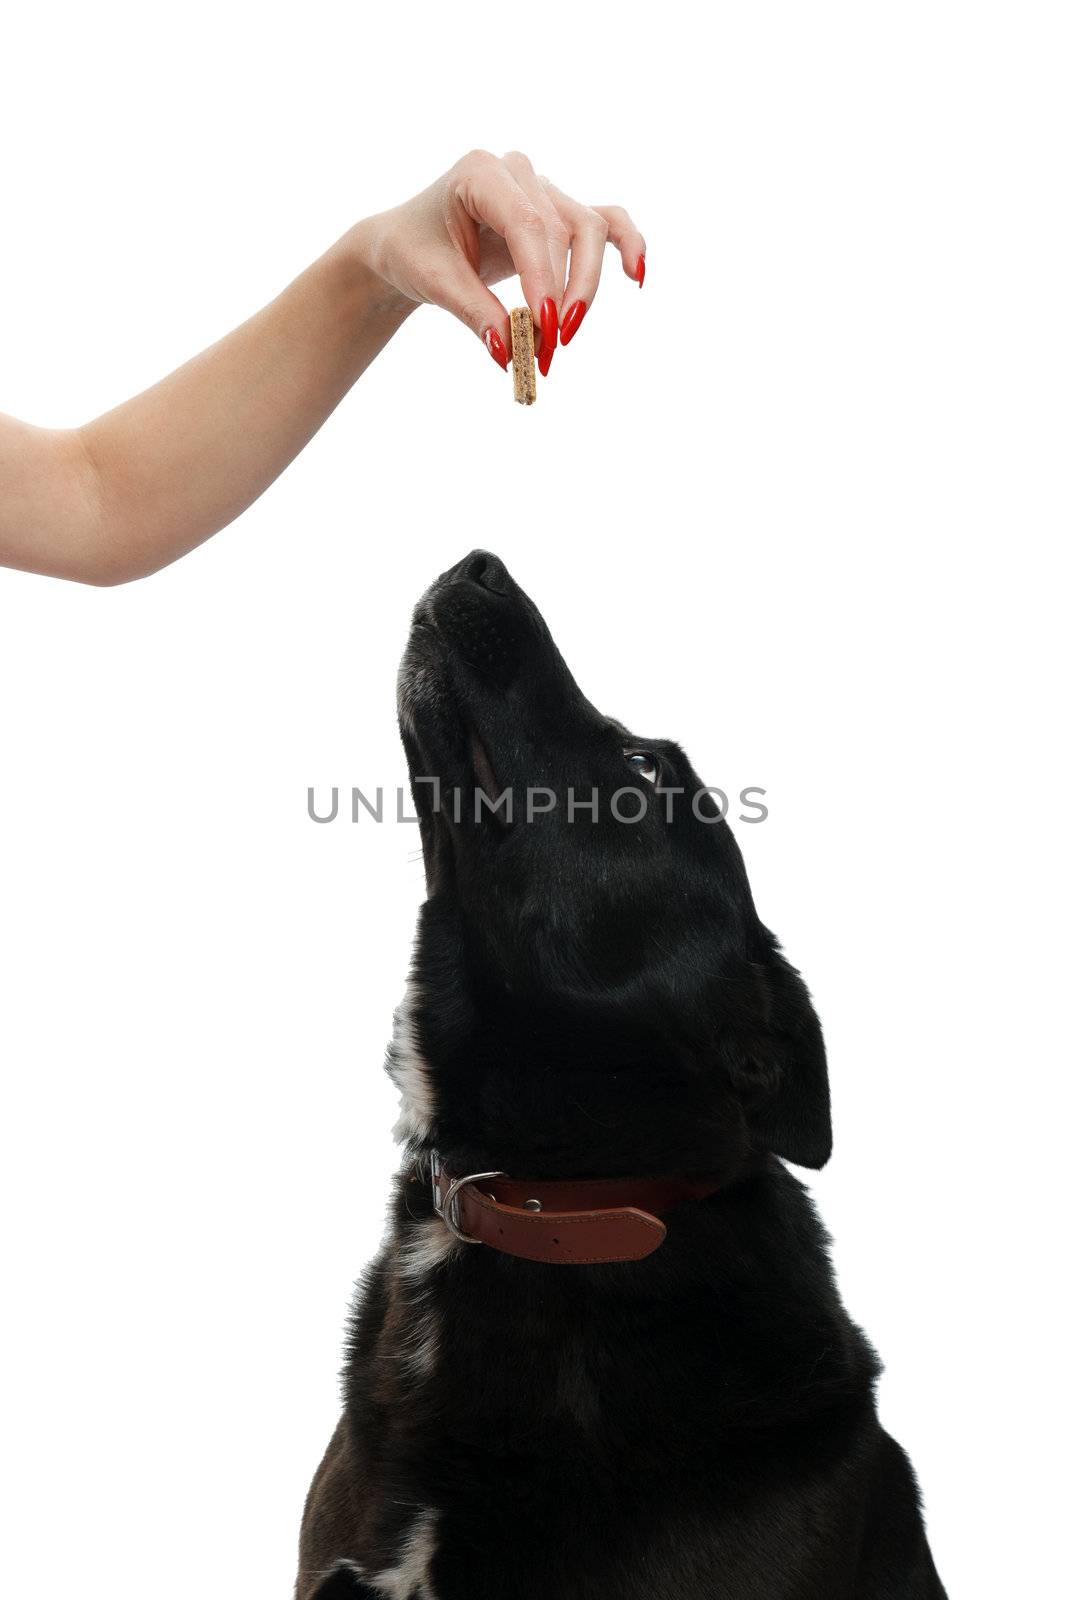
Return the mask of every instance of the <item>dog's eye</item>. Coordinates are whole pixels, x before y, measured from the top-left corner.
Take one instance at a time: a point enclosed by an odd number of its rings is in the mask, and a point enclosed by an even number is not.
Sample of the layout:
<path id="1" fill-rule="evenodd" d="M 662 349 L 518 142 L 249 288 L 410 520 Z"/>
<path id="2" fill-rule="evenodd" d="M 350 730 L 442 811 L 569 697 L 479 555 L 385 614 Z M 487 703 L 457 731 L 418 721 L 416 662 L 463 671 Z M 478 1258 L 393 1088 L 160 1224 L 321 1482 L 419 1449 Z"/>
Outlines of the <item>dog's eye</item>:
<path id="1" fill-rule="evenodd" d="M 638 751 L 625 752 L 627 764 L 644 779 L 653 784 L 657 782 L 659 771 L 658 764 L 654 756 L 646 752 Z"/>

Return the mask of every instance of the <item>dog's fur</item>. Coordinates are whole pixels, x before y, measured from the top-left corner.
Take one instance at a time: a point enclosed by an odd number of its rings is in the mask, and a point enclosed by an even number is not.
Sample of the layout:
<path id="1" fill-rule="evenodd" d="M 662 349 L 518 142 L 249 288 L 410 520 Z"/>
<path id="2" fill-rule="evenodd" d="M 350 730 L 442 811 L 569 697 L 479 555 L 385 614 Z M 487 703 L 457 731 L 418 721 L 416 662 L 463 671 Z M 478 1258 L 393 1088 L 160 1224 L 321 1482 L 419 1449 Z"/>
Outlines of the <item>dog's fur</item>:
<path id="1" fill-rule="evenodd" d="M 430 784 L 415 785 L 428 879 L 407 999 L 399 1012 L 389 1066 L 402 1091 L 406 1158 L 396 1186 L 390 1235 L 361 1287 L 351 1331 L 343 1416 L 307 1497 L 297 1599 L 451 1600 L 929 1600 L 944 1595 L 928 1549 L 910 1463 L 877 1422 L 873 1393 L 879 1362 L 837 1298 L 823 1231 L 806 1192 L 781 1161 L 819 1168 L 831 1154 L 829 1098 L 821 1031 L 804 985 L 757 917 L 739 852 L 725 822 L 698 821 L 690 803 L 701 783 L 677 744 L 632 736 L 582 697 L 537 611 L 496 558 L 477 551 L 434 584 L 418 606 L 400 677 L 400 722 L 412 777 L 440 776 L 439 810 Z M 436 1147 L 454 1174 L 499 1169 L 520 1177 L 719 1173 L 723 1190 L 672 1212 L 664 1245 L 643 1262 L 589 1266 L 535 1264 L 454 1241 L 431 1207 L 426 1158 Z M 609 796 L 645 782 L 632 752 L 650 752 L 657 765 L 646 816 L 629 824 L 611 816 Z M 515 791 L 513 821 L 472 818 L 474 788 Z M 560 795 L 553 812 L 527 817 L 524 791 L 535 784 Z M 568 788 L 579 801 L 599 790 L 600 817 L 565 805 Z"/>

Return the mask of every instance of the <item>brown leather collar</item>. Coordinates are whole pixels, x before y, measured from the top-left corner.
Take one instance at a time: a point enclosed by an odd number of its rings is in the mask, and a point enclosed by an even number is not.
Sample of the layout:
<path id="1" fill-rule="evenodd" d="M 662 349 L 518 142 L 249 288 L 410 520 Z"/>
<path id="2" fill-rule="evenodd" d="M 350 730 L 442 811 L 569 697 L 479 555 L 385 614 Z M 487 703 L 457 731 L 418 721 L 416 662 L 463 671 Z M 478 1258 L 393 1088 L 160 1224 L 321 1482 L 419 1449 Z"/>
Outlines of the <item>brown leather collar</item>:
<path id="1" fill-rule="evenodd" d="M 497 1171 L 453 1178 L 435 1153 L 431 1160 L 431 1192 L 435 1210 L 456 1238 L 471 1244 L 484 1244 L 510 1255 L 545 1263 L 592 1264 L 641 1260 L 657 1249 L 668 1232 L 661 1216 L 686 1200 L 703 1198 L 719 1189 L 721 1180 L 709 1178 L 658 1177 L 576 1180 L 517 1180 Z"/>

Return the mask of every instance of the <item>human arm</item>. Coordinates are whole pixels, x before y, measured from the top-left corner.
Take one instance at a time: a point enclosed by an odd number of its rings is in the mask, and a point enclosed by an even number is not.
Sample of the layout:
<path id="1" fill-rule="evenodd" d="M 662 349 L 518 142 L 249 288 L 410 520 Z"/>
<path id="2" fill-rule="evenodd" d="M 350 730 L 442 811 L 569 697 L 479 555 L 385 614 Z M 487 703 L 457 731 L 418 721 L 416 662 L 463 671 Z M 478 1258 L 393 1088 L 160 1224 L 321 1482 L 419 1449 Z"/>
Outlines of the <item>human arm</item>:
<path id="1" fill-rule="evenodd" d="M 585 208 L 536 175 L 526 157 L 515 154 L 499 159 L 476 150 L 410 202 L 359 223 L 260 312 L 156 385 L 79 429 L 49 430 L 0 416 L 0 564 L 95 584 L 115 584 L 144 576 L 179 558 L 242 513 L 294 458 L 418 304 L 435 303 L 451 311 L 481 338 L 498 364 L 506 367 L 511 339 L 507 312 L 487 285 L 518 272 L 539 329 L 541 370 L 546 373 L 557 343 L 573 337 L 596 291 L 606 241 L 618 244 L 628 276 L 642 282 L 644 242 L 625 213 L 615 207 Z"/>

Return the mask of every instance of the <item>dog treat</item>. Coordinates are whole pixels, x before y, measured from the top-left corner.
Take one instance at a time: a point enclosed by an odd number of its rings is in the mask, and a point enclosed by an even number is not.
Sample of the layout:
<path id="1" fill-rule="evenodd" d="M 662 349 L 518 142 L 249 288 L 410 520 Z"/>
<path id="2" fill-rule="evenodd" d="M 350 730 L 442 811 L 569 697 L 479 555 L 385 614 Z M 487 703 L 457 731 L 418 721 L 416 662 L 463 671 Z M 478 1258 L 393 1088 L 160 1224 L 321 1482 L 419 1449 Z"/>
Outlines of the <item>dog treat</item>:
<path id="1" fill-rule="evenodd" d="M 536 398 L 535 339 L 532 314 L 528 307 L 523 306 L 511 311 L 513 391 L 515 401 L 524 405 L 532 404 Z"/>

